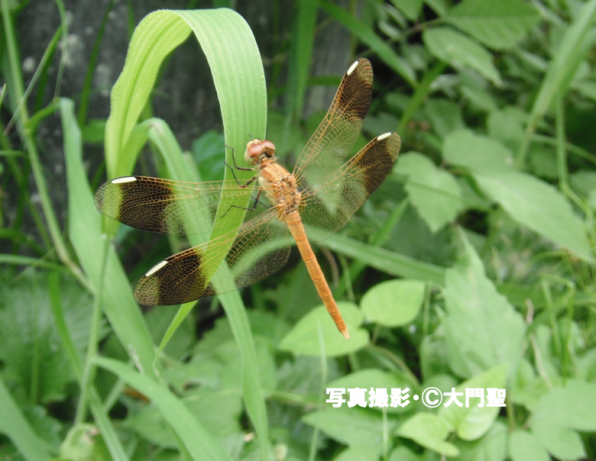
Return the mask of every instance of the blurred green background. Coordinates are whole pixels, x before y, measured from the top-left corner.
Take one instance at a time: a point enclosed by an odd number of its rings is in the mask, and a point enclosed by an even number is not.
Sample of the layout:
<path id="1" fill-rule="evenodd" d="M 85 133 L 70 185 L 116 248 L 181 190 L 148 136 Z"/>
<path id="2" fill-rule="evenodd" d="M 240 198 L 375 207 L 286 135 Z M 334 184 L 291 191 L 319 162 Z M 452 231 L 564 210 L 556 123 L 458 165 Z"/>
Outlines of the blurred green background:
<path id="1" fill-rule="evenodd" d="M 0 460 L 183 460 L 500 461 L 587 460 L 596 458 L 596 296 L 594 282 L 596 186 L 596 0 L 399 0 L 207 2 L 1 0 L 2 130 L 0 148 Z M 375 75 L 371 108 L 354 151 L 382 132 L 397 131 L 403 140 L 401 152 L 391 174 L 341 232 L 313 246 L 353 337 L 346 342 L 333 326 L 295 249 L 285 268 L 252 287 L 181 306 L 140 309 L 132 294 L 137 280 L 155 263 L 197 241 L 141 232 L 102 218 L 92 196 L 105 180 L 133 173 L 180 180 L 219 180 L 231 174 L 224 167 L 225 143 L 242 152 L 249 135 L 273 140 L 282 163 L 290 169 L 325 113 L 346 70 L 358 56 L 370 59 Z M 493 388 L 506 389 L 505 407 L 456 406 L 429 408 L 412 398 L 407 406 L 332 407 L 325 388 L 408 389 L 411 397 L 433 386 L 443 391 Z"/>

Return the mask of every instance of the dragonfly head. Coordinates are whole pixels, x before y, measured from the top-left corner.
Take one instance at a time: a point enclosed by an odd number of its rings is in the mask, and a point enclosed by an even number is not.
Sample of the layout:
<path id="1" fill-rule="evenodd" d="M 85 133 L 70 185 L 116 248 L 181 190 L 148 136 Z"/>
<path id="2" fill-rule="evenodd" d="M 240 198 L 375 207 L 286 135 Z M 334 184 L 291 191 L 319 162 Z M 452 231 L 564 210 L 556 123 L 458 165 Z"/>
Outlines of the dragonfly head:
<path id="1" fill-rule="evenodd" d="M 256 165 L 262 159 L 272 159 L 275 155 L 275 146 L 271 141 L 265 140 L 253 139 L 247 143 L 245 154 L 245 161 L 252 165 Z"/>

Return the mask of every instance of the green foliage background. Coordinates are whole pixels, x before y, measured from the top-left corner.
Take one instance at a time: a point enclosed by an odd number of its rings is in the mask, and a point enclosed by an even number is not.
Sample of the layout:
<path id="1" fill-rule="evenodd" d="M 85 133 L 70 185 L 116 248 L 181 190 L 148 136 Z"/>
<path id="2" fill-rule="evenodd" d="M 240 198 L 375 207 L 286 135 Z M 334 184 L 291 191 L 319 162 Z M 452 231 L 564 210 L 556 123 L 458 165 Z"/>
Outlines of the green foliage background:
<path id="1" fill-rule="evenodd" d="M 89 63 L 84 89 L 77 101 L 61 98 L 31 112 L 27 100 L 32 90 L 45 92 L 47 65 L 69 28 L 61 1 L 56 2 L 63 19 L 26 90 L 14 28 L 15 18 L 25 6 L 1 0 L 3 102 L 14 117 L 15 136 L 0 135 L 0 189 L 17 184 L 17 210 L 2 209 L 0 235 L 6 250 L 0 259 L 0 459 L 143 460 L 423 460 L 531 461 L 596 458 L 596 300 L 594 280 L 596 185 L 595 130 L 585 129 L 596 122 L 596 1 L 405 0 L 352 2 L 347 9 L 327 0 L 294 2 L 291 29 L 269 71 L 276 76 L 285 68 L 288 81 L 266 81 L 260 54 L 248 24 L 232 9 L 157 11 L 143 19 L 132 36 L 125 67 L 111 94 L 111 114 L 106 122 L 86 119 L 98 48 Z M 384 131 L 399 131 L 404 146 L 392 173 L 342 233 L 326 239 L 317 248 L 353 338 L 347 342 L 339 335 L 317 297 L 301 262 L 242 293 L 235 291 L 193 309 L 195 303 L 142 312 L 132 296 L 132 283 L 157 260 L 203 240 L 170 238 L 127 275 L 121 263 L 140 234 L 103 219 L 93 205 L 94 189 L 85 166 L 84 143 L 104 143 L 107 177 L 132 174 L 143 146 L 149 145 L 159 177 L 191 181 L 221 179 L 225 143 L 241 153 L 248 133 L 273 140 L 282 153 L 299 153 L 322 114 L 302 120 L 306 90 L 320 84 L 336 86 L 340 77 L 310 78 L 315 35 L 334 22 L 351 32 L 353 57 L 368 56 L 377 72 L 374 101 L 360 144 Z M 152 117 L 151 104 L 163 61 L 192 34 L 206 55 L 219 100 L 224 132 L 207 132 L 194 142 L 192 154 L 183 152 L 167 122 Z M 449 405 L 430 410 L 414 399 L 405 407 L 332 408 L 325 388 L 408 388 L 411 396 L 427 389 L 503 388 L 507 391 L 506 408 Z M 68 217 L 64 225 L 56 218 L 38 151 L 37 129 L 49 116 L 60 116 L 67 173 Z M 241 224 L 241 215 L 214 222 L 211 237 Z M 27 235 L 22 228 L 25 213 L 37 224 L 36 236 Z M 212 327 L 201 322 L 206 313 L 218 316 Z M 42 213 L 29 199 L 37 193 Z"/>

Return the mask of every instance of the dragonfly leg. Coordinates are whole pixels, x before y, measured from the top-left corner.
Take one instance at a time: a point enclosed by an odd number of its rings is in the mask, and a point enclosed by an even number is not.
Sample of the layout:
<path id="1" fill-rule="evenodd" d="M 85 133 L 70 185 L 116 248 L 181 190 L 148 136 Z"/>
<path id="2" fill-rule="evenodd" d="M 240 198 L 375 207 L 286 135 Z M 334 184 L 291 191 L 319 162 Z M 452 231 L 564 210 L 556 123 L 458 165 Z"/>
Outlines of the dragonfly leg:
<path id="1" fill-rule="evenodd" d="M 252 206 L 246 207 L 244 207 L 236 205 L 230 205 L 230 206 L 226 212 L 220 218 L 224 218 L 231 209 L 232 208 L 237 208 L 249 211 L 254 211 L 257 207 L 259 203 L 264 206 L 266 207 L 268 206 L 264 203 L 260 201 L 260 196 L 262 192 L 262 189 L 259 189 L 259 190 Z"/>
<path id="2" fill-rule="evenodd" d="M 253 178 L 247 183 L 243 185 L 240 183 L 235 174 L 234 170 L 247 171 L 254 171 L 258 168 L 254 167 L 239 167 L 236 162 L 235 157 L 235 149 L 231 146 L 224 144 L 225 147 L 231 149 L 232 151 L 232 156 L 234 167 L 230 166 L 227 162 L 224 161 L 224 163 L 231 171 L 234 177 L 234 178 L 240 187 L 245 187 L 249 184 L 255 179 Z"/>

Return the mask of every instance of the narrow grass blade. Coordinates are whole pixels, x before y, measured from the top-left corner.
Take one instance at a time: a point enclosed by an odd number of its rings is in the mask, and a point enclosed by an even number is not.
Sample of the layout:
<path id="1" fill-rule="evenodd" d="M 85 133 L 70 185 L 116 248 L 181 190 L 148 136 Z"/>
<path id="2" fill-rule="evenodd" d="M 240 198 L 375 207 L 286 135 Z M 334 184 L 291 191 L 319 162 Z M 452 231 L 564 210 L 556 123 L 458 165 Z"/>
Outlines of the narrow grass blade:
<path id="1" fill-rule="evenodd" d="M 111 359 L 98 358 L 94 360 L 94 364 L 114 373 L 127 384 L 149 398 L 153 404 L 157 407 L 164 418 L 183 442 L 193 460 L 201 461 L 210 460 L 231 460 L 213 439 L 212 435 L 204 429 L 180 399 L 179 399 L 166 388 L 158 386 L 153 380 L 138 373 L 122 363 Z"/>
<path id="2" fill-rule="evenodd" d="M 558 48 L 551 62 L 535 99 L 526 129 L 526 136 L 516 156 L 516 165 L 521 168 L 524 164 L 531 138 L 537 125 L 549 108 L 557 94 L 561 97 L 565 94 L 578 67 L 592 47 L 596 39 L 596 31 L 593 27 L 596 16 L 596 0 L 591 0 L 583 5 L 580 13 L 576 15 L 574 21 L 565 32 Z"/>
<path id="3" fill-rule="evenodd" d="M 428 263 L 418 261 L 406 256 L 395 253 L 382 248 L 367 244 L 341 235 L 335 234 L 319 243 L 332 250 L 339 252 L 345 255 L 364 262 L 369 266 L 395 276 L 400 276 L 433 283 L 440 286 L 444 285 L 444 277 L 445 269 Z"/>
<path id="4" fill-rule="evenodd" d="M 100 285 L 102 260 L 105 237 L 101 230 L 101 217 L 95 207 L 93 196 L 89 188 L 86 172 L 82 163 L 81 153 L 82 148 L 80 131 L 74 115 L 74 103 L 70 100 L 60 99 L 67 170 L 67 181 L 69 193 L 69 214 L 71 218 L 69 225 L 69 233 L 73 246 L 89 280 L 96 293 Z M 136 363 L 145 373 L 155 376 L 153 371 L 154 347 L 150 336 L 123 269 L 113 248 L 110 248 L 106 268 L 103 299 L 103 308 L 118 338 Z"/>

